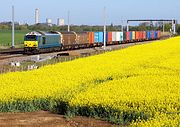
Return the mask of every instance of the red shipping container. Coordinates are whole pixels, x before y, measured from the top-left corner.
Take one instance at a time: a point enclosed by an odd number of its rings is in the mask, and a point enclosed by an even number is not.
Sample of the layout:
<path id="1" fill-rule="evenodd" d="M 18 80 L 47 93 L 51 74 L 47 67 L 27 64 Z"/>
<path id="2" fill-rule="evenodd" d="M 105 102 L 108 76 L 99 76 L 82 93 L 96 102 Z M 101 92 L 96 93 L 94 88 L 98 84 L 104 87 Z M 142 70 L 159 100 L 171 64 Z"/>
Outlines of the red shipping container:
<path id="1" fill-rule="evenodd" d="M 143 33 L 144 32 L 140 31 L 140 40 L 144 39 L 143 38 Z"/>
<path id="2" fill-rule="evenodd" d="M 126 32 L 126 40 L 129 41 L 130 41 L 130 32 Z"/>
<path id="3" fill-rule="evenodd" d="M 139 40 L 143 39 L 142 38 L 142 33 L 143 32 L 139 31 Z"/>
<path id="4" fill-rule="evenodd" d="M 140 39 L 141 40 L 143 40 L 143 32 L 141 30 L 140 34 L 141 32 L 140 36 L 141 34 Z"/>

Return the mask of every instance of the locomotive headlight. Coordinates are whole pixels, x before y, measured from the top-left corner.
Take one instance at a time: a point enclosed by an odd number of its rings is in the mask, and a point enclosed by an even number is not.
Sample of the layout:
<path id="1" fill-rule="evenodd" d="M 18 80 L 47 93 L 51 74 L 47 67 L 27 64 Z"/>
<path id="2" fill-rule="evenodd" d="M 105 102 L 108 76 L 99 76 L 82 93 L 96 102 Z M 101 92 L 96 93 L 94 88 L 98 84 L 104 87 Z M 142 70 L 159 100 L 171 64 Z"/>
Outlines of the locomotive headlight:
<path id="1" fill-rule="evenodd" d="M 27 42 L 24 42 L 24 45 L 27 46 Z"/>
<path id="2" fill-rule="evenodd" d="M 38 47 L 38 42 L 36 41 L 31 45 L 34 47 Z"/>

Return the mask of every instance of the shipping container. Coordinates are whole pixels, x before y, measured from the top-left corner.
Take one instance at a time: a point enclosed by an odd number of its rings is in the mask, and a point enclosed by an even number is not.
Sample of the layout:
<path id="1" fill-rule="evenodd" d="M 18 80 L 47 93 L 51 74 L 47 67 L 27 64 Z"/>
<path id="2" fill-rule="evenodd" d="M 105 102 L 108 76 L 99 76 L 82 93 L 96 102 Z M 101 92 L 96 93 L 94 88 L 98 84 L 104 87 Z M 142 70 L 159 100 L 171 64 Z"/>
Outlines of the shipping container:
<path id="1" fill-rule="evenodd" d="M 110 32 L 106 32 L 106 43 L 108 43 L 108 36 L 109 38 L 108 33 Z"/>
<path id="2" fill-rule="evenodd" d="M 151 38 L 154 39 L 154 38 L 155 34 L 154 36 L 155 31 L 151 31 Z"/>
<path id="3" fill-rule="evenodd" d="M 123 42 L 123 32 L 120 32 L 120 41 Z"/>
<path id="4" fill-rule="evenodd" d="M 146 31 L 143 31 L 143 40 L 147 39 L 146 38 Z"/>
<path id="5" fill-rule="evenodd" d="M 92 44 L 94 43 L 94 32 L 88 32 L 88 35 L 89 43 Z"/>
<path id="6" fill-rule="evenodd" d="M 81 44 L 87 44 L 89 41 L 88 37 L 88 33 L 87 32 L 84 32 L 80 33 L 75 33 L 77 34 L 76 43 Z"/>
<path id="7" fill-rule="evenodd" d="M 116 40 L 116 32 L 112 32 L 112 42 L 114 43 Z"/>
<path id="8" fill-rule="evenodd" d="M 161 31 L 158 31 L 158 39 L 160 39 L 161 35 Z"/>
<path id="9" fill-rule="evenodd" d="M 103 40 L 104 36 L 103 32 L 94 32 L 94 42 L 97 43 L 103 43 L 103 42 L 104 38 Z"/>
<path id="10" fill-rule="evenodd" d="M 94 42 L 97 43 L 99 42 L 99 32 L 94 32 Z"/>
<path id="11" fill-rule="evenodd" d="M 132 31 L 132 39 L 135 40 L 136 38 L 136 32 L 134 31 Z"/>
<path id="12" fill-rule="evenodd" d="M 143 32 L 141 31 L 139 32 L 140 36 L 139 34 L 139 39 L 140 41 L 143 40 Z"/>
<path id="13" fill-rule="evenodd" d="M 139 40 L 140 41 L 142 37 L 141 32 L 142 31 L 138 31 L 139 33 L 138 41 Z"/>
<path id="14" fill-rule="evenodd" d="M 130 32 L 126 32 L 126 41 L 130 41 Z"/>
<path id="15" fill-rule="evenodd" d="M 151 31 L 147 31 L 147 39 L 150 40 L 152 39 Z"/>
<path id="16" fill-rule="evenodd" d="M 107 34 L 106 39 L 107 44 L 112 44 L 112 32 L 107 32 L 106 36 Z"/>
<path id="17" fill-rule="evenodd" d="M 98 41 L 99 43 L 103 43 L 104 41 L 104 33 L 103 32 L 99 32 L 98 35 Z"/>
<path id="18" fill-rule="evenodd" d="M 120 42 L 120 32 L 116 32 L 116 42 Z"/>
<path id="19" fill-rule="evenodd" d="M 123 32 L 123 41 L 125 42 L 127 40 L 126 37 L 127 36 L 126 32 Z"/>
<path id="20" fill-rule="evenodd" d="M 154 39 L 157 39 L 158 35 L 158 32 L 156 31 L 154 31 Z"/>
<path id="21" fill-rule="evenodd" d="M 133 37 L 132 39 L 133 35 L 131 30 L 130 33 L 130 41 L 133 41 Z"/>
<path id="22" fill-rule="evenodd" d="M 139 31 L 136 31 L 136 40 L 139 40 Z"/>

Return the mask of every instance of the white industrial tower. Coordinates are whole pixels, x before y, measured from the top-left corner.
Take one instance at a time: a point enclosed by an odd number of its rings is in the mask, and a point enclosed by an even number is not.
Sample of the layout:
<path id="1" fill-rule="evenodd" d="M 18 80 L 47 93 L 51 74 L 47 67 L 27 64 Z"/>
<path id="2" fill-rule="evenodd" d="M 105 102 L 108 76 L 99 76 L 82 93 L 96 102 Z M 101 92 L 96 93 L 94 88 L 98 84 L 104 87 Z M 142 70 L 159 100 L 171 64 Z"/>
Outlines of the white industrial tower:
<path id="1" fill-rule="evenodd" d="M 35 11 L 35 24 L 38 24 L 39 22 L 39 10 L 37 8 Z"/>
<path id="2" fill-rule="evenodd" d="M 63 19 L 58 18 L 57 21 L 57 26 L 64 26 L 65 24 L 65 20 Z"/>

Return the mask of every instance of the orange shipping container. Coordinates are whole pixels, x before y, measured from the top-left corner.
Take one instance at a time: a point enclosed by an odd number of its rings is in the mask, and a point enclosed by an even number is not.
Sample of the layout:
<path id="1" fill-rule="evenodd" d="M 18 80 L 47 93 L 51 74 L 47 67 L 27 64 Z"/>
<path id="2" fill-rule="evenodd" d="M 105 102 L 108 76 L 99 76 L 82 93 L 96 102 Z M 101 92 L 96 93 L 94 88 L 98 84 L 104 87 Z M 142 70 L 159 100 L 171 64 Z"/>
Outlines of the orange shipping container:
<path id="1" fill-rule="evenodd" d="M 136 40 L 139 40 L 139 31 L 136 31 Z"/>
<path id="2" fill-rule="evenodd" d="M 158 40 L 161 36 L 161 31 L 158 31 Z"/>
<path id="3" fill-rule="evenodd" d="M 108 32 L 108 44 L 111 44 L 112 42 L 112 32 Z"/>
<path id="4" fill-rule="evenodd" d="M 155 32 L 153 31 L 151 31 L 151 35 L 153 40 L 155 36 L 154 35 Z"/>
<path id="5" fill-rule="evenodd" d="M 88 32 L 88 35 L 89 43 L 92 44 L 94 43 L 94 32 Z"/>

